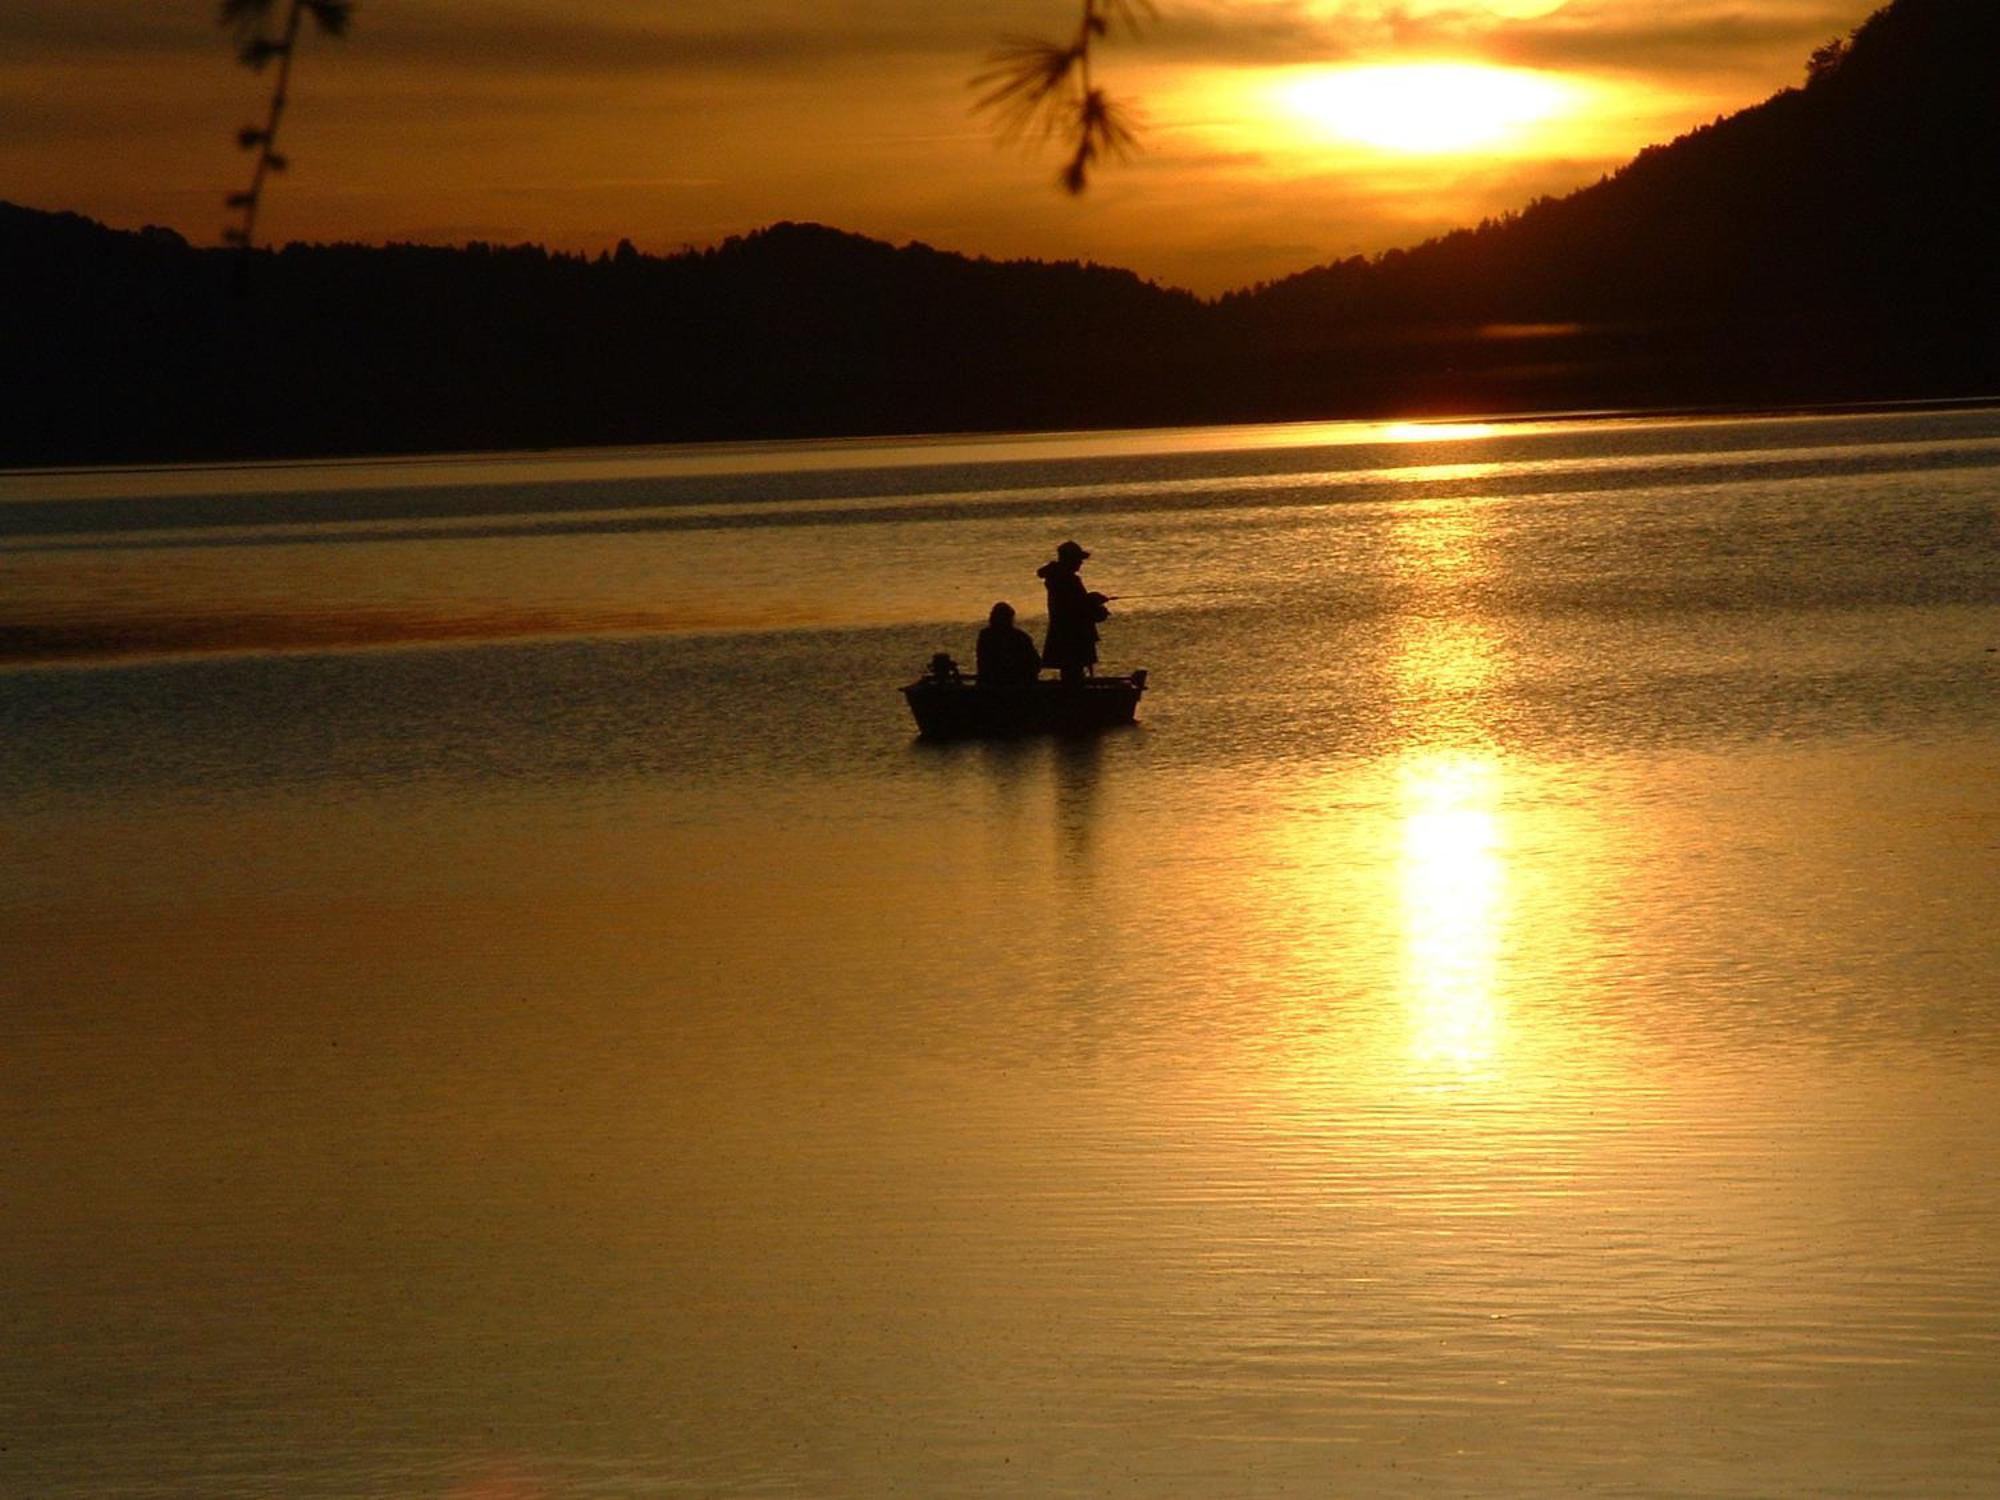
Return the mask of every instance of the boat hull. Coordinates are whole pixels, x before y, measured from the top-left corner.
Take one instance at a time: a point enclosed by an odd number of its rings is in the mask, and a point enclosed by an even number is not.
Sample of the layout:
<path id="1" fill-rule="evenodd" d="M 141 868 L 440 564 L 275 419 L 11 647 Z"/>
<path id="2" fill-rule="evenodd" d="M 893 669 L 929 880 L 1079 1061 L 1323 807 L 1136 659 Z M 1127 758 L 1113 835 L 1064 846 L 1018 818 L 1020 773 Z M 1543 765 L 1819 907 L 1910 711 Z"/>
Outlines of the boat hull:
<path id="1" fill-rule="evenodd" d="M 1138 703 L 1145 690 L 1145 672 L 1126 677 L 1094 677 L 1070 686 L 1053 679 L 1004 688 L 984 687 L 972 681 L 941 681 L 927 677 L 902 688 L 921 736 L 927 739 L 996 738 L 1043 734 L 1087 734 L 1133 723 Z"/>

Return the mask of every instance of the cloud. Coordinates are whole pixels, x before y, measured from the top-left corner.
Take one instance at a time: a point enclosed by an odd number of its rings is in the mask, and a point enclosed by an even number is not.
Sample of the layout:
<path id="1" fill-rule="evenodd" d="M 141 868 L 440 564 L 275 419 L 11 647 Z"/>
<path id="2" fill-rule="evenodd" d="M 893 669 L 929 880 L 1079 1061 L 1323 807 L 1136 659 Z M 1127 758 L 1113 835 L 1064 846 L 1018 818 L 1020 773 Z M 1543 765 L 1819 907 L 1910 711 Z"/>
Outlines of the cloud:
<path id="1" fill-rule="evenodd" d="M 727 25 L 704 25 L 674 9 L 629 22 L 578 19 L 523 7 L 485 12 L 476 27 L 468 27 L 461 15 L 431 4 L 382 21 L 380 45 L 399 60 L 446 68 L 532 69 L 592 73 L 674 72 L 730 74 L 797 70 L 846 59 L 944 50 L 939 38 L 920 29 L 887 25 L 830 27 L 816 11 L 802 9 L 789 16 L 747 17 Z M 968 50 L 978 44 L 969 34 L 960 41 Z"/>
<path id="2" fill-rule="evenodd" d="M 1212 66 L 1293 66 L 1343 60 L 1384 43 L 1384 32 L 1370 22 L 1344 13 L 1330 16 L 1303 0 L 1272 0 L 1256 5 L 1226 5 L 1217 0 L 1182 0 L 1147 33 L 1143 44 L 1148 54 Z"/>
<path id="3" fill-rule="evenodd" d="M 11 0 L 0 12 L 0 56 L 12 61 L 53 56 L 134 55 L 207 51 L 226 46 L 225 34 L 208 22 L 206 7 L 199 16 L 161 6 L 139 8 L 97 0 Z"/>
<path id="4" fill-rule="evenodd" d="M 1769 71 L 1773 58 L 1795 53 L 1800 67 L 1814 46 L 1859 24 L 1875 6 L 1874 0 L 1712 0 L 1669 7 L 1637 0 L 1574 0 L 1539 18 L 1508 18 L 1479 3 L 1434 5 L 1355 0 L 1332 11 L 1304 0 L 1270 0 L 1253 6 L 1222 0 L 1181 0 L 1146 38 L 1148 51 L 1186 62 L 1261 67 L 1321 64 L 1390 53 L 1467 53 L 1521 66 L 1552 70 L 1711 75 Z"/>
<path id="5" fill-rule="evenodd" d="M 487 190 L 498 196 L 543 199 L 558 195 L 620 194 L 631 192 L 650 192 L 712 189 L 724 185 L 720 177 L 686 176 L 682 177 L 652 177 L 580 179 L 494 185 Z"/>
<path id="6" fill-rule="evenodd" d="M 1767 5 L 1754 10 L 1735 4 L 1681 7 L 1669 13 L 1650 7 L 1636 11 L 1624 6 L 1572 7 L 1536 22 L 1515 22 L 1494 29 L 1488 43 L 1489 56 L 1521 66 L 1561 70 L 1607 70 L 1657 76 L 1768 73 L 1774 59 L 1792 55 L 1801 71 L 1812 48 L 1858 24 L 1870 7 L 1847 0 L 1816 0 L 1804 5 Z"/>
<path id="7" fill-rule="evenodd" d="M 472 11 L 446 0 L 401 0 L 361 11 L 351 45 L 372 59 L 444 70 L 582 74 L 732 75 L 801 72 L 836 64 L 932 59 L 971 71 L 1004 33 L 1058 34 L 1071 23 L 1071 4 L 1044 0 L 988 0 L 941 6 L 925 0 L 866 0 L 830 14 L 820 0 L 748 0 L 727 6 L 608 0 L 586 18 L 553 0 L 517 0 Z M 1538 19 L 1510 19 L 1476 0 L 1348 0 L 1330 9 L 1322 0 L 1168 0 L 1141 38 L 1112 37 L 1113 55 L 1186 65 L 1267 67 L 1321 64 L 1392 52 L 1471 52 L 1524 66 L 1660 74 L 1768 71 L 1774 57 L 1794 53 L 1801 68 L 1812 47 L 1857 25 L 1875 5 L 1869 0 L 1698 0 L 1666 7 L 1649 0 L 1571 0 Z M 218 55 L 227 45 L 209 10 L 130 5 L 128 0 L 10 0 L 0 12 L 0 55 L 27 57 Z"/>
<path id="8" fill-rule="evenodd" d="M 1233 172 L 1262 170 L 1271 163 L 1270 153 L 1252 150 L 1198 150 L 1153 148 L 1136 153 L 1124 166 L 1127 170 L 1170 173 L 1224 171 Z"/>
<path id="9" fill-rule="evenodd" d="M 769 0 L 761 6 L 703 7 L 653 1 L 607 6 L 586 19 L 556 2 L 492 5 L 473 10 L 442 0 L 403 0 L 395 5 L 368 6 L 358 13 L 351 35 L 354 46 L 378 58 L 442 69 L 592 73 L 672 72 L 729 74 L 803 69 L 841 60 L 936 54 L 963 57 L 970 64 L 1009 24 L 1020 25 L 1020 7 L 999 4 L 941 7 L 885 0 L 835 22 L 811 0 Z M 206 6 L 196 12 L 159 6 L 134 7 L 128 0 L 10 0 L 0 14 L 0 53 L 23 57 L 214 55 L 226 53 L 228 40 Z"/>

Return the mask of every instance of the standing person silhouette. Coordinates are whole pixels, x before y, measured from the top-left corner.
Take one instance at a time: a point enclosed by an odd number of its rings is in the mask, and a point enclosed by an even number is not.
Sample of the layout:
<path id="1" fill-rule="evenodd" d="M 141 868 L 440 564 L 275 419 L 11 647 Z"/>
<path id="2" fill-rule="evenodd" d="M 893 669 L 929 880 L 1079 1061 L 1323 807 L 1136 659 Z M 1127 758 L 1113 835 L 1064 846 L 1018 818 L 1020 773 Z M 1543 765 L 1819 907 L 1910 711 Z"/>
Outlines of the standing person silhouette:
<path id="1" fill-rule="evenodd" d="M 1098 623 L 1109 615 L 1102 597 L 1087 592 L 1080 574 L 1081 563 L 1091 555 L 1072 539 L 1059 545 L 1054 560 L 1037 569 L 1047 592 L 1049 624 L 1042 651 L 1042 664 L 1057 669 L 1064 685 L 1079 685 L 1097 661 Z"/>

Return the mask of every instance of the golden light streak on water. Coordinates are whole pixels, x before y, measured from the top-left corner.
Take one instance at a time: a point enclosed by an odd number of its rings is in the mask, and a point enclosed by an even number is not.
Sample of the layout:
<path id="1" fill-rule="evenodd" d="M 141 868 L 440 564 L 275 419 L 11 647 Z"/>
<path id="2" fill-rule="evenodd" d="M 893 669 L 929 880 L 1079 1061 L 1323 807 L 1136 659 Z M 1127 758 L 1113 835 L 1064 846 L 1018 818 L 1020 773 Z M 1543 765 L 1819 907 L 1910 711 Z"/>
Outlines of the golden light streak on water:
<path id="1" fill-rule="evenodd" d="M 1476 504 L 1454 501 L 1413 508 L 1392 526 L 1394 556 L 1414 611 L 1403 619 L 1393 670 L 1413 725 L 1412 747 L 1396 767 L 1398 877 L 1409 1060 L 1421 1070 L 1473 1076 L 1491 1065 L 1503 1041 L 1498 974 L 1507 897 L 1501 803 L 1503 777 L 1500 760 L 1482 746 L 1488 735 L 1482 708 L 1501 674 L 1500 648 L 1473 601 L 1488 570 L 1488 513 Z"/>
<path id="2" fill-rule="evenodd" d="M 1418 1066 L 1470 1075 L 1491 1066 L 1505 1042 L 1503 1004 L 1497 975 L 1508 901 L 1508 882 L 1500 808 L 1501 772 L 1493 758 L 1449 751 L 1420 756 L 1400 768 L 1401 838 L 1400 880 L 1409 1056 Z"/>
<path id="3" fill-rule="evenodd" d="M 1406 421 L 1382 424 L 1378 436 L 1383 441 L 1403 443 L 1417 443 L 1472 440 L 1492 436 L 1501 430 L 1496 424 L 1481 422 L 1438 422 Z"/>

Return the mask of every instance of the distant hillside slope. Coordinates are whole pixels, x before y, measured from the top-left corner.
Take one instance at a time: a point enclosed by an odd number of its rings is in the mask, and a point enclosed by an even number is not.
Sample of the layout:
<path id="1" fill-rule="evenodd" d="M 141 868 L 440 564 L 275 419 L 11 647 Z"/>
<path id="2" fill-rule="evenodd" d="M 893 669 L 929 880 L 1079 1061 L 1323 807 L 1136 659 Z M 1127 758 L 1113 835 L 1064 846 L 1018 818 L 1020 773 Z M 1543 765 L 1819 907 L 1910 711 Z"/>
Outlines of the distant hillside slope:
<path id="1" fill-rule="evenodd" d="M 75 216 L 0 205 L 0 352 L 10 383 L 0 414 L 0 464 L 124 461 L 1480 411 L 1993 394 L 2000 379 L 2000 0 L 1894 0 L 1814 82 L 1649 152 L 1597 186 L 1403 252 L 1346 261 L 1207 304 L 1106 267 L 983 260 L 790 223 L 678 257 L 555 255 L 530 247 L 292 246 L 244 260 L 159 230 L 120 233 Z"/>

